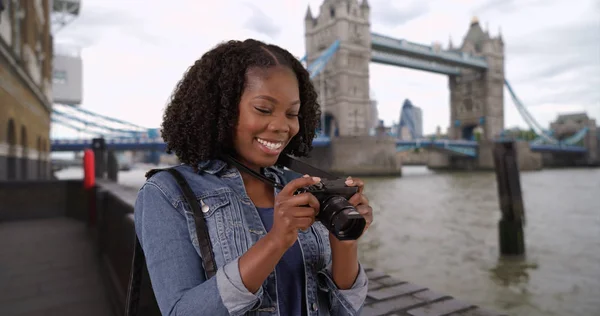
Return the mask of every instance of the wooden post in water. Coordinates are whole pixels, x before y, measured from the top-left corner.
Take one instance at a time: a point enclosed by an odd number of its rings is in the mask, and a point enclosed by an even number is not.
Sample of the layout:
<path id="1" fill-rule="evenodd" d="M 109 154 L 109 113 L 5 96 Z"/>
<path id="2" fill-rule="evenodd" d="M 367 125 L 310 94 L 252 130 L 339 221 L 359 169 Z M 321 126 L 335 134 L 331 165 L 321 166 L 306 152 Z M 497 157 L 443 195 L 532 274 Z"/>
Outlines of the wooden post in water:
<path id="1" fill-rule="evenodd" d="M 525 247 L 523 226 L 525 222 L 525 213 L 520 183 L 520 178 L 517 160 L 516 142 L 512 141 L 506 142 L 495 142 L 493 153 L 497 181 L 499 202 L 502 216 L 499 222 L 499 243 L 501 255 L 518 256 L 525 254 Z"/>

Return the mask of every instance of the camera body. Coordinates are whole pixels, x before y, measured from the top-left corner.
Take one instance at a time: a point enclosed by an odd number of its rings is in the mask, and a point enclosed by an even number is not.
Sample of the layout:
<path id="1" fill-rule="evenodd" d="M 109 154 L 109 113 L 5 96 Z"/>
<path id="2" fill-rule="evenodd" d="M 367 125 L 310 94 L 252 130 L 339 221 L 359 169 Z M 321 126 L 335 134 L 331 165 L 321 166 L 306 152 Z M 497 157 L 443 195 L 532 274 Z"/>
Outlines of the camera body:
<path id="1" fill-rule="evenodd" d="M 322 224 L 340 240 L 357 240 L 362 234 L 367 221 L 364 218 L 348 201 L 352 196 L 358 192 L 358 187 L 347 186 L 344 179 L 337 179 L 333 180 L 323 179 L 319 183 L 297 190 L 294 194 L 299 194 L 307 192 L 313 194 L 319 202 L 320 208 L 318 215 L 316 217 Z"/>

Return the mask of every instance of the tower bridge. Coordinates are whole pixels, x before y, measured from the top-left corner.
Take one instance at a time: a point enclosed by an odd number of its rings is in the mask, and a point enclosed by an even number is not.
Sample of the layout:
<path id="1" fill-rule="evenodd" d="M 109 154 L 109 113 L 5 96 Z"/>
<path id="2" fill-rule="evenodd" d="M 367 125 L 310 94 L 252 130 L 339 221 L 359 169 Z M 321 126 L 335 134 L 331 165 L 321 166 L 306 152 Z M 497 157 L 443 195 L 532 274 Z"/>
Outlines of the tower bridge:
<path id="1" fill-rule="evenodd" d="M 322 111 L 321 126 L 309 162 L 331 172 L 358 175 L 401 174 L 401 161 L 396 152 L 421 148 L 430 149 L 428 166 L 435 168 L 493 169 L 492 143 L 505 138 L 504 123 L 504 87 L 506 86 L 513 101 L 523 118 L 539 138 L 531 142 L 523 141 L 519 144 L 519 162 L 521 170 L 542 168 L 542 155 L 548 157 L 557 154 L 567 157 L 582 157 L 589 162 L 598 162 L 597 146 L 590 146 L 597 141 L 597 131 L 580 129 L 570 140 L 558 139 L 540 126 L 518 98 L 505 77 L 504 68 L 504 43 L 501 35 L 492 36 L 481 28 L 477 19 L 473 18 L 460 46 L 443 49 L 439 46 L 429 46 L 370 32 L 370 7 L 367 0 L 324 0 L 317 16 L 308 8 L 304 19 L 306 56 L 301 59 L 305 63 L 319 95 Z M 375 102 L 370 99 L 369 82 L 369 66 L 370 62 L 431 72 L 448 76 L 450 95 L 450 125 L 447 139 L 415 139 L 405 142 L 382 132 L 373 136 L 378 120 Z M 158 150 L 165 147 L 159 135 L 149 136 L 136 126 L 120 122 L 122 127 L 103 131 L 114 136 L 106 142 L 106 148 L 116 150 Z M 52 140 L 52 151 L 74 151 L 89 147 L 91 140 Z M 55 111 L 53 120 L 59 123 L 74 120 Z M 476 131 L 480 131 L 478 139 L 473 138 Z"/>

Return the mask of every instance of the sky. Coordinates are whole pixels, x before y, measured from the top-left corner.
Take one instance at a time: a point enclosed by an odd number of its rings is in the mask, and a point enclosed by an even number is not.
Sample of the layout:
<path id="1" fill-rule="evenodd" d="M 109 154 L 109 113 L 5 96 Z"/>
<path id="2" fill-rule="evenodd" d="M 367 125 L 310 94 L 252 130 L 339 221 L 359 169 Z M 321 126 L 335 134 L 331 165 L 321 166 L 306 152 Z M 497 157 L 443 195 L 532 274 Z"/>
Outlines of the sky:
<path id="1" fill-rule="evenodd" d="M 187 68 L 204 53 L 219 43 L 227 40 L 253 38 L 282 46 L 299 58 L 305 55 L 304 18 L 308 4 L 314 15 L 318 14 L 322 0 L 173 0 L 169 1 L 147 0 L 84 0 L 78 17 L 55 34 L 55 48 L 66 45 L 79 47 L 83 61 L 83 100 L 80 106 L 87 110 L 149 128 L 160 126 L 163 111 L 176 84 Z M 371 31 L 428 45 L 438 41 L 446 48 L 450 38 L 455 46 L 461 44 L 473 16 L 477 16 L 483 28 L 495 37 L 501 32 L 505 45 L 505 75 L 522 102 L 541 125 L 547 127 L 559 114 L 585 111 L 600 123 L 600 0 L 368 0 L 371 7 Z M 379 116 L 388 126 L 398 121 L 402 102 L 407 98 L 422 109 L 424 133 L 433 133 L 439 125 L 444 132 L 450 123 L 448 79 L 445 75 L 370 63 L 370 92 L 378 103 Z M 505 87 L 504 98 L 505 128 L 526 127 Z M 53 123 L 52 137 L 76 137 L 81 134 Z"/>

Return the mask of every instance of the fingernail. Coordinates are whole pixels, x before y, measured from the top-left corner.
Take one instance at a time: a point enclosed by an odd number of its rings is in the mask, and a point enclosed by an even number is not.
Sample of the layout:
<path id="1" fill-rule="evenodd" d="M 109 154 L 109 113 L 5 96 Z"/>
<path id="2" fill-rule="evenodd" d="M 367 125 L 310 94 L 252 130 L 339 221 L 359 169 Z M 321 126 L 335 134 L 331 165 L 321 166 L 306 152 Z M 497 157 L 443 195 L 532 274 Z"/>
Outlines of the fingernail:
<path id="1" fill-rule="evenodd" d="M 312 177 L 312 180 L 316 182 L 320 182 L 322 180 L 318 177 Z"/>
<path id="2" fill-rule="evenodd" d="M 305 178 L 308 178 L 309 176 L 310 175 L 306 174 L 302 176 Z"/>
<path id="3" fill-rule="evenodd" d="M 344 182 L 346 183 L 344 184 L 349 185 L 353 184 L 353 180 L 351 179 L 349 179 Z"/>
<path id="4" fill-rule="evenodd" d="M 347 179 L 348 180 L 352 179 L 352 177 L 350 176 L 348 176 Z"/>

